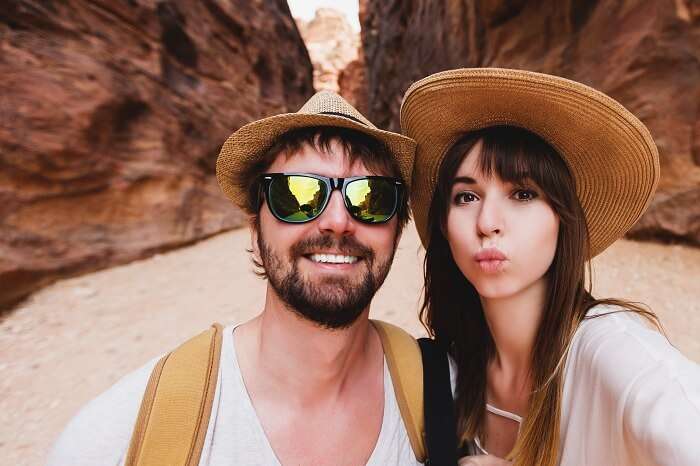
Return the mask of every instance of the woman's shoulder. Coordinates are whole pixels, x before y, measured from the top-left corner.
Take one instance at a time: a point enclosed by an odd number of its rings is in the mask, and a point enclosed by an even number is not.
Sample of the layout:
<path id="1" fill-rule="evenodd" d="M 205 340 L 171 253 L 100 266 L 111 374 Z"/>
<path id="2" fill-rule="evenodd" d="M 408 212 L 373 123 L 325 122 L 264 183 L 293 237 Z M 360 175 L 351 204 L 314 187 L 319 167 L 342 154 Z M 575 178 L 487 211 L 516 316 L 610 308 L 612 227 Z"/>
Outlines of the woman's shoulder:
<path id="1" fill-rule="evenodd" d="M 671 346 L 668 340 L 647 317 L 633 310 L 620 306 L 605 304 L 598 304 L 588 310 L 585 317 L 574 335 L 574 343 L 579 342 L 583 343 L 592 341 L 603 342 L 609 340 L 619 341 L 620 339 L 628 340 L 638 345 L 640 350 L 654 354 L 660 350 L 665 350 Z"/>
<path id="2" fill-rule="evenodd" d="M 627 458 L 641 455 L 654 464 L 694 464 L 700 449 L 697 439 L 700 429 L 700 366 L 683 356 L 662 334 L 647 323 L 642 315 L 623 308 L 610 306 L 596 306 L 590 310 L 576 332 L 566 360 L 563 391 L 562 414 L 569 421 L 563 431 L 569 451 L 585 451 L 592 444 L 605 445 L 604 451 L 610 451 Z"/>
<path id="3" fill-rule="evenodd" d="M 682 383 L 691 383 L 700 387 L 700 366 L 688 359 L 643 315 L 623 307 L 607 305 L 598 305 L 591 308 L 575 333 L 567 360 L 567 372 L 577 372 L 579 377 L 584 374 L 594 378 L 604 386 L 627 391 L 633 385 L 638 385 L 651 378 L 673 380 Z"/>
<path id="4" fill-rule="evenodd" d="M 584 319 L 575 333 L 572 342 L 572 355 L 582 358 L 598 360 L 603 364 L 607 361 L 614 362 L 619 358 L 625 359 L 629 358 L 646 361 L 652 363 L 674 361 L 678 359 L 686 359 L 671 343 L 665 335 L 644 315 L 624 307 L 604 304 L 599 304 L 589 309 Z"/>

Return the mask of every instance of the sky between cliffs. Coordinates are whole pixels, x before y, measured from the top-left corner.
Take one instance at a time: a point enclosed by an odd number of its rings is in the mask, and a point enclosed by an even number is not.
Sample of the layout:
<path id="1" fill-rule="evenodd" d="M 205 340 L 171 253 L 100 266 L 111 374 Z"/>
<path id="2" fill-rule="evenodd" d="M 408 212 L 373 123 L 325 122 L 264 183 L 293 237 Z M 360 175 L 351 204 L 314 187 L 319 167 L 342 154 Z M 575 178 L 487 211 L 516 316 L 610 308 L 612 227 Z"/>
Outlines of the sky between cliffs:
<path id="1" fill-rule="evenodd" d="M 307 21 L 311 20 L 315 16 L 315 11 L 319 8 L 332 8 L 343 13 L 351 26 L 356 31 L 360 32 L 360 27 L 358 15 L 359 13 L 359 0 L 288 0 L 288 4 L 290 8 L 293 17 L 303 19 Z"/>

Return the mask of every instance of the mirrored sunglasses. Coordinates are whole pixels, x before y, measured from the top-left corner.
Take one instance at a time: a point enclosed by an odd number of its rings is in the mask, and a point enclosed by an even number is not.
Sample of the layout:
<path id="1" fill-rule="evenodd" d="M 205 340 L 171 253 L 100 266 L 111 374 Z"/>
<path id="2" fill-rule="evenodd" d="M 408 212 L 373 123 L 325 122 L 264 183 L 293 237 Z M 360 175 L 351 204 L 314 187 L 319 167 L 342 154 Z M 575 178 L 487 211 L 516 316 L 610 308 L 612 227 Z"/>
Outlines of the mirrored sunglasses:
<path id="1" fill-rule="evenodd" d="M 262 186 L 269 209 L 276 218 L 287 223 L 304 223 L 316 219 L 324 210 L 334 189 L 340 190 L 347 210 L 354 219 L 367 224 L 377 224 L 389 221 L 397 211 L 402 195 L 403 184 L 396 178 L 380 176 L 360 176 L 344 178 L 333 178 L 307 173 L 267 173 L 262 176 Z"/>

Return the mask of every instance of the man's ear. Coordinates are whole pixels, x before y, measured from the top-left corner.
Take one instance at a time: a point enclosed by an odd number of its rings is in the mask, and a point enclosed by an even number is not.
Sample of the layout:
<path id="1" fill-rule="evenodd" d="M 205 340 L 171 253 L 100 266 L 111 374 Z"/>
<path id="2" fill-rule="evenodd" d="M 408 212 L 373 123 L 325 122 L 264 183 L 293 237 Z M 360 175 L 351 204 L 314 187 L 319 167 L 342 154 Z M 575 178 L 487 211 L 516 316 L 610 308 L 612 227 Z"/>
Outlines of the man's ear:
<path id="1" fill-rule="evenodd" d="M 397 225 L 397 232 L 395 238 L 395 244 L 397 248 L 402 236 L 403 232 L 403 228 L 399 228 Z M 405 226 L 404 227 L 405 229 Z"/>
<path id="2" fill-rule="evenodd" d="M 259 278 L 266 279 L 268 278 L 265 269 L 259 245 L 260 234 L 260 221 L 258 215 L 251 215 L 249 218 L 249 229 L 251 242 L 250 247 L 247 251 L 252 255 L 251 259 L 254 266 L 254 272 Z"/>
<path id="3" fill-rule="evenodd" d="M 249 220 L 248 224 L 250 235 L 251 242 L 250 247 L 250 251 L 253 255 L 254 260 L 259 262 L 261 257 L 259 249 L 259 245 L 258 241 L 260 224 L 259 223 L 259 217 L 256 215 L 251 215 L 248 220 Z"/>

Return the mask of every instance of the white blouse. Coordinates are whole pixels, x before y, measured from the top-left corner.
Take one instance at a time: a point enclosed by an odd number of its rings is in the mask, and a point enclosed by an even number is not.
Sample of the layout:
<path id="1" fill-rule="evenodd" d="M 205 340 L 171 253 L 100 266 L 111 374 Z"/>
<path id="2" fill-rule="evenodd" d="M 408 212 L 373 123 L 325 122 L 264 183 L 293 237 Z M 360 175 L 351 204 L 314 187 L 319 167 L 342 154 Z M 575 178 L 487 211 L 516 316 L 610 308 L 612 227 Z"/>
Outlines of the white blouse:
<path id="1" fill-rule="evenodd" d="M 627 466 L 661 465 L 666 466 L 685 466 L 700 465 L 700 366 L 685 357 L 667 341 L 663 335 L 648 327 L 641 316 L 630 312 L 617 312 L 609 315 L 585 319 L 575 334 L 565 367 L 563 390 L 559 465 L 566 466 L 614 465 Z M 588 317 L 614 312 L 620 309 L 607 306 L 596 306 L 589 311 Z"/>

